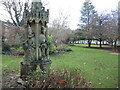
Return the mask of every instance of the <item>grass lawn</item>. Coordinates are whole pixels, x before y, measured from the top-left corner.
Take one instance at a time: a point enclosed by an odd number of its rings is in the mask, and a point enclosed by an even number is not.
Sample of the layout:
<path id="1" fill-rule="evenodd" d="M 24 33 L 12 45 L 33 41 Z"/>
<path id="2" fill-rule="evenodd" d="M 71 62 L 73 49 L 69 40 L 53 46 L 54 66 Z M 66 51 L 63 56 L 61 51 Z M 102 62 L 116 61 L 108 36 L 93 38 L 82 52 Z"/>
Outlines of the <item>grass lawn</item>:
<path id="1" fill-rule="evenodd" d="M 6 70 L 9 74 L 9 70 L 12 74 L 12 71 L 14 74 L 14 72 L 18 73 L 20 69 L 20 62 L 24 59 L 22 58 L 16 58 L 15 56 L 3 55 L 2 56 L 2 70 Z"/>
<path id="2" fill-rule="evenodd" d="M 86 47 L 89 45 L 87 44 L 74 44 L 75 46 L 79 46 Z M 91 47 L 100 47 L 100 45 L 95 45 L 91 44 Z M 111 47 L 107 45 L 106 45 L 102 45 L 102 47 Z"/>
<path id="3" fill-rule="evenodd" d="M 61 69 L 65 69 L 66 68 L 71 71 L 76 70 L 80 71 L 82 72 L 82 76 L 86 78 L 85 79 L 91 83 L 90 87 L 95 88 L 116 88 L 118 83 L 118 56 L 116 55 L 109 55 L 110 51 L 102 50 L 93 49 L 85 48 L 80 47 L 70 46 L 71 47 L 73 51 L 71 52 L 60 55 L 52 55 L 51 58 L 52 62 L 53 62 L 51 66 L 51 70 L 53 69 L 57 69 L 57 68 Z M 19 70 L 20 61 L 22 61 L 22 58 L 18 58 L 11 56 L 4 56 L 3 54 L 3 69 L 6 68 L 12 70 Z"/>

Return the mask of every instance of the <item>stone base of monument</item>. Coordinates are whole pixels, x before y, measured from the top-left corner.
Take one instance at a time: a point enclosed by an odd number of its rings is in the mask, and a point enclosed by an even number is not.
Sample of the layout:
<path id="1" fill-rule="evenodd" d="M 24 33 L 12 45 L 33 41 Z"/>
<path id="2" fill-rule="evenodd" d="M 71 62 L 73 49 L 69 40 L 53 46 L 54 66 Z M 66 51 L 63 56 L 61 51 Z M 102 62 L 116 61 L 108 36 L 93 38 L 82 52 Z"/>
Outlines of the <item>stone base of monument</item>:
<path id="1" fill-rule="evenodd" d="M 25 84 L 26 86 L 26 82 L 24 81 L 20 78 L 18 78 L 17 83 L 24 86 Z"/>
<path id="2" fill-rule="evenodd" d="M 24 80 L 28 75 L 28 74 L 31 70 L 31 69 L 30 65 L 27 65 L 22 62 L 21 63 L 21 68 L 20 75 L 21 73 L 20 78 L 22 78 Z"/>
<path id="3" fill-rule="evenodd" d="M 37 65 L 30 65 L 26 64 L 23 62 L 21 62 L 21 70 L 20 74 L 21 72 L 20 79 L 21 77 L 24 81 L 26 78 L 26 77 L 30 75 L 30 73 L 34 72 L 36 69 Z"/>
<path id="4" fill-rule="evenodd" d="M 43 77 L 44 79 L 48 77 L 50 70 L 50 65 L 52 64 L 44 64 L 40 65 L 40 67 L 42 71 Z"/>
<path id="5" fill-rule="evenodd" d="M 21 62 L 21 73 L 20 78 L 25 81 L 27 76 L 31 75 L 29 74 L 35 71 L 38 65 L 42 71 L 43 77 L 43 78 L 47 78 L 50 70 L 49 71 L 50 68 L 51 62 L 52 64 L 51 60 L 49 60 L 45 61 L 37 62 L 39 61 L 34 62 L 36 61 L 32 62 L 30 63 L 32 64 L 28 65 L 23 62 Z"/>

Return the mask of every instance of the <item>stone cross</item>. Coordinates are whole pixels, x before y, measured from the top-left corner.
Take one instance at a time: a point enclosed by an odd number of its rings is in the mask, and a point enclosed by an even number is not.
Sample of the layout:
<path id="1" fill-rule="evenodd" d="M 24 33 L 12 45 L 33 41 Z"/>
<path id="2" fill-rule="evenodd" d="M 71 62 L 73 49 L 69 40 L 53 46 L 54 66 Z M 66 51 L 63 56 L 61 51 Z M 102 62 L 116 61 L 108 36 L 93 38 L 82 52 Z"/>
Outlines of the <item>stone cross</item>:
<path id="1" fill-rule="evenodd" d="M 34 72 L 35 71 L 37 66 L 39 66 L 46 78 L 47 76 L 45 75 L 48 75 L 49 69 L 51 62 L 50 58 L 49 57 L 48 40 L 48 33 L 47 24 L 49 21 L 49 12 L 48 8 L 45 12 L 45 7 L 42 6 L 41 0 L 33 0 L 31 10 L 29 11 L 25 8 L 27 8 L 27 4 L 25 4 L 25 7 L 23 15 L 24 19 L 24 25 L 26 32 L 25 37 L 22 38 L 25 38 L 23 44 L 24 51 L 25 53 L 25 57 L 23 62 L 21 62 L 21 78 L 24 78 L 29 75 L 30 72 Z"/>

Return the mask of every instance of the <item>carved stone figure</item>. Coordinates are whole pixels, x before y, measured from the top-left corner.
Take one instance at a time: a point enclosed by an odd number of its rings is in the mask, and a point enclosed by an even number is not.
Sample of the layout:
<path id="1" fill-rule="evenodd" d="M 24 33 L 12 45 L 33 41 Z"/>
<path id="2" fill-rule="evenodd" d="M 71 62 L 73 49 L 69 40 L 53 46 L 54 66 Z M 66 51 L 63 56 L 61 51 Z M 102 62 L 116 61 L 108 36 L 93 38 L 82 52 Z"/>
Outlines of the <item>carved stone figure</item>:
<path id="1" fill-rule="evenodd" d="M 34 72 L 35 71 L 37 66 L 39 66 L 41 70 L 42 70 L 45 77 L 47 77 L 49 70 L 49 66 L 50 68 L 51 61 L 49 57 L 49 53 L 47 41 L 47 35 L 48 37 L 47 32 L 48 32 L 47 29 L 47 25 L 49 18 L 48 20 L 49 10 L 45 11 L 44 7 L 43 7 L 41 2 L 32 2 L 32 7 L 30 12 L 28 12 L 28 9 L 27 11 L 25 7 L 25 11 L 23 15 L 25 15 L 24 18 L 25 25 L 24 23 L 26 30 L 26 36 L 22 38 L 26 38 L 24 42 L 23 41 L 23 45 L 25 56 L 24 60 L 25 61 L 21 62 L 21 78 L 24 80 L 26 76 L 28 76 L 30 72 Z M 40 16 L 43 15 L 45 16 Z"/>

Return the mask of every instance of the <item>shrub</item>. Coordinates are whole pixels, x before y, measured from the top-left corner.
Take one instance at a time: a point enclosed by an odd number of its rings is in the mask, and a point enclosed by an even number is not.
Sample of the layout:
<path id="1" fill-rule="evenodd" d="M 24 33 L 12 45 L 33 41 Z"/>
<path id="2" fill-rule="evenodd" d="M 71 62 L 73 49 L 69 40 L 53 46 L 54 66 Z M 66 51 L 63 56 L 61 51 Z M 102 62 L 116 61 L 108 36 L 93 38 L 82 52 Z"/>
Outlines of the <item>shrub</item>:
<path id="1" fill-rule="evenodd" d="M 22 46 L 18 47 L 11 47 L 11 50 L 17 51 L 19 53 L 23 53 L 24 51 Z"/>
<path id="2" fill-rule="evenodd" d="M 11 47 L 12 53 L 11 51 L 11 55 L 18 56 L 23 56 L 24 55 L 24 51 L 22 46 L 18 46 L 20 47 Z"/>
<path id="3" fill-rule="evenodd" d="M 41 73 L 42 72 L 36 72 L 31 74 L 31 76 L 28 76 L 27 80 L 28 82 L 28 87 L 31 88 L 40 88 L 44 89 L 51 88 L 84 88 L 88 87 L 88 82 L 86 82 L 86 81 L 81 75 L 78 71 L 75 71 L 71 72 L 67 70 L 52 70 L 54 71 L 49 74 L 48 78 L 43 78 L 43 77 Z"/>
<path id="4" fill-rule="evenodd" d="M 2 44 L 2 54 L 10 54 L 11 52 L 10 46 L 5 44 Z"/>
<path id="5" fill-rule="evenodd" d="M 73 51 L 72 50 L 70 47 L 66 46 L 65 49 L 66 53 L 67 52 Z"/>
<path id="6" fill-rule="evenodd" d="M 23 47 L 21 46 L 17 48 L 17 51 L 21 53 L 24 52 Z"/>
<path id="7" fill-rule="evenodd" d="M 10 51 L 10 46 L 5 44 L 2 46 L 2 51 L 6 51 L 4 52 Z"/>
<path id="8" fill-rule="evenodd" d="M 68 52 L 73 50 L 69 47 L 67 46 L 69 45 L 63 44 L 62 44 L 58 46 L 57 49 L 59 52 Z"/>
<path id="9" fill-rule="evenodd" d="M 49 53 L 51 54 L 56 52 L 56 46 L 52 44 L 49 48 Z"/>
<path id="10" fill-rule="evenodd" d="M 50 55 L 51 54 L 56 52 L 56 47 L 54 39 L 53 41 L 53 36 L 51 34 L 49 37 L 48 35 L 48 39 L 49 51 Z"/>

